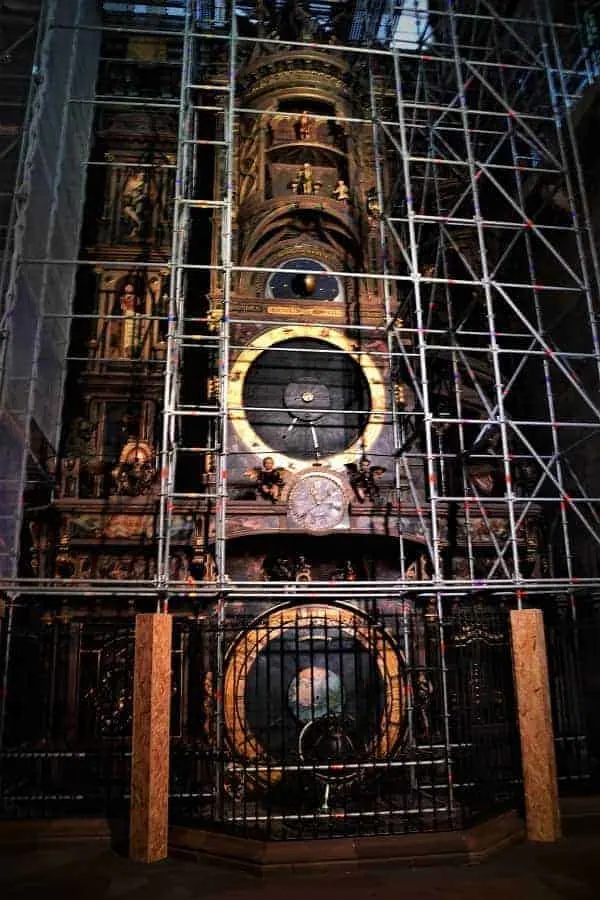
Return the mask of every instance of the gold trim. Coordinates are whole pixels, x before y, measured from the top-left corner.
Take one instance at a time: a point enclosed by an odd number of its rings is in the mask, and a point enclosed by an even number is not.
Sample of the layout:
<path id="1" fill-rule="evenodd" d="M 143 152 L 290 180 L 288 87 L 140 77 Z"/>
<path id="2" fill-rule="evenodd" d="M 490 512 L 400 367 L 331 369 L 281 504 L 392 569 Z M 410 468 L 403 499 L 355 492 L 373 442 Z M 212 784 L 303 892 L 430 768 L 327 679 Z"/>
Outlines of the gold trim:
<path id="1" fill-rule="evenodd" d="M 249 451 L 261 455 L 269 454 L 274 458 L 276 466 L 296 470 L 298 465 L 307 466 L 306 460 L 288 456 L 266 444 L 256 433 L 250 424 L 243 406 L 243 390 L 246 375 L 253 362 L 266 350 L 283 341 L 304 337 L 325 342 L 348 353 L 355 362 L 360 365 L 368 384 L 370 395 L 371 410 L 366 427 L 359 439 L 344 451 L 322 460 L 331 466 L 341 466 L 355 461 L 358 453 L 369 451 L 381 433 L 386 407 L 386 393 L 381 371 L 368 353 L 356 349 L 356 345 L 345 334 L 334 328 L 304 325 L 288 326 L 283 325 L 257 336 L 239 355 L 231 368 L 227 396 L 229 419 L 239 439 Z"/>
<path id="2" fill-rule="evenodd" d="M 403 732 L 406 702 L 406 685 L 399 652 L 388 634 L 372 626 L 360 610 L 321 604 L 304 604 L 300 606 L 280 608 L 256 619 L 248 631 L 241 634 L 233 644 L 226 658 L 224 682 L 224 716 L 226 732 L 231 746 L 242 759 L 265 763 L 265 769 L 257 769 L 256 778 L 273 784 L 281 779 L 281 770 L 268 768 L 268 754 L 251 732 L 245 714 L 245 694 L 248 675 L 257 656 L 273 637 L 290 626 L 301 627 L 305 623 L 313 628 L 322 623 L 328 628 L 335 629 L 358 640 L 367 651 L 374 654 L 377 667 L 384 685 L 385 699 L 378 730 L 366 750 L 368 755 L 377 759 L 387 759 L 397 746 Z"/>

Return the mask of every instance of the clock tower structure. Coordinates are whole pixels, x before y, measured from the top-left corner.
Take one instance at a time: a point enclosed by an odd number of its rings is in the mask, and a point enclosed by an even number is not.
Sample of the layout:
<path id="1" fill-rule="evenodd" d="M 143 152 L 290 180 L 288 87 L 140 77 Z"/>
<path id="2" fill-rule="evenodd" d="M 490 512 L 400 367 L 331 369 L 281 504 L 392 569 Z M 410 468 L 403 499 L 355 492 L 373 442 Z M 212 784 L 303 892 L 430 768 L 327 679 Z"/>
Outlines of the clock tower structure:
<path id="1" fill-rule="evenodd" d="M 385 280 L 380 222 L 380 195 L 388 183 L 385 165 L 376 171 L 373 127 L 361 119 L 361 105 L 368 101 L 359 72 L 344 55 L 319 46 L 286 46 L 257 43 L 238 75 L 236 90 L 240 113 L 236 131 L 229 298 L 224 297 L 223 270 L 213 267 L 208 316 L 209 329 L 228 330 L 226 375 L 219 384 L 226 413 L 227 485 L 223 523 L 227 575 L 234 580 L 294 580 L 302 572 L 314 580 L 398 578 L 397 519 L 389 511 L 398 507 L 401 486 L 397 477 L 398 409 L 406 410 L 410 393 L 391 363 L 389 328 L 392 300 Z M 417 541 L 410 545 L 408 565 L 422 566 L 423 546 Z M 222 251 L 222 235 L 214 229 L 212 263 L 216 264 Z M 217 186 L 226 177 L 217 164 Z M 216 385 L 220 375 L 216 364 L 211 376 Z M 203 525 L 210 545 L 212 524 Z"/>

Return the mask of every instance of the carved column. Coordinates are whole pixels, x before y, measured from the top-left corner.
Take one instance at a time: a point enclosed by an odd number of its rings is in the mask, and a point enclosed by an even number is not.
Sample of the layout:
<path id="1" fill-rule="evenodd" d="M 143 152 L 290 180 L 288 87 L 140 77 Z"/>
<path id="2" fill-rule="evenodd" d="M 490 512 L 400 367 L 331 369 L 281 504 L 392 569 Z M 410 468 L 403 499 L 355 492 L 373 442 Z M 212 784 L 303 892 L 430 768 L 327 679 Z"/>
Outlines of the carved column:
<path id="1" fill-rule="evenodd" d="M 542 613 L 539 609 L 511 610 L 511 629 L 515 680 L 521 747 L 525 803 L 527 836 L 531 841 L 550 842 L 557 841 L 561 835 L 554 739 L 552 720 L 545 636 Z"/>
<path id="2" fill-rule="evenodd" d="M 172 618 L 164 614 L 137 614 L 136 619 L 132 759 L 129 857 L 137 861 L 154 862 L 166 858 L 168 829 L 170 702 L 171 694 L 171 660 Z"/>

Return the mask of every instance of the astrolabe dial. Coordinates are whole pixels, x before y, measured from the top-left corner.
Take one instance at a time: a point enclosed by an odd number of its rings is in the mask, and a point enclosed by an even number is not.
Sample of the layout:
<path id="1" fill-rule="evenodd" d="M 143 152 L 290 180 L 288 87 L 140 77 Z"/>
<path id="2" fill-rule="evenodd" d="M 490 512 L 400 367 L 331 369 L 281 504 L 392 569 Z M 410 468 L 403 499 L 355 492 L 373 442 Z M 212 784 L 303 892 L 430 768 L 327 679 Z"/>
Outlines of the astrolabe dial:
<path id="1" fill-rule="evenodd" d="M 293 486 L 288 499 L 288 516 L 291 527 L 304 529 L 312 531 L 329 530 L 338 526 L 344 518 L 346 507 L 346 499 L 344 489 L 336 478 L 325 473 L 312 473 L 304 476 Z"/>

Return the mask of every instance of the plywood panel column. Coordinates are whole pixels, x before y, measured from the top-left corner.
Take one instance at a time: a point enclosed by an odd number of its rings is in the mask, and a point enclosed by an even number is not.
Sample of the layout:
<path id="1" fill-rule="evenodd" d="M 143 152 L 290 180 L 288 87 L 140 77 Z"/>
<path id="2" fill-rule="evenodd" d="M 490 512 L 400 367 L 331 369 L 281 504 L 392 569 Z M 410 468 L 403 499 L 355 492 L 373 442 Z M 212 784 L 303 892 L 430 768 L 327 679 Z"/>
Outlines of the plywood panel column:
<path id="1" fill-rule="evenodd" d="M 169 778 L 169 742 L 170 720 L 172 619 L 165 614 L 139 614 L 136 615 L 131 795 L 129 857 L 137 861 L 154 862 L 167 857 Z"/>
<path id="2" fill-rule="evenodd" d="M 511 610 L 511 625 L 514 669 L 522 758 L 527 836 L 531 841 L 550 842 L 558 840 L 561 836 L 554 740 L 552 721 L 546 646 L 542 613 L 539 609 Z"/>

